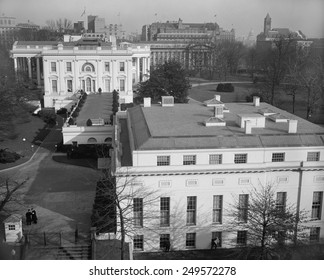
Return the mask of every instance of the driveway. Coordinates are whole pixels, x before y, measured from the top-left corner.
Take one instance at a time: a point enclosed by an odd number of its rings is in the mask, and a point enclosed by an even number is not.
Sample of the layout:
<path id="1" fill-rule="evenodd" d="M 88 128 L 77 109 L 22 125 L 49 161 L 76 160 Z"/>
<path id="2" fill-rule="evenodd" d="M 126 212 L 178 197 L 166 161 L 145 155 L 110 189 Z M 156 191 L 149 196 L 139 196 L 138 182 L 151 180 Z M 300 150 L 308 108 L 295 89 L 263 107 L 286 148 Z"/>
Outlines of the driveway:
<path id="1" fill-rule="evenodd" d="M 89 231 L 90 227 L 90 220 L 95 193 L 96 183 L 100 175 L 99 171 L 85 167 L 75 166 L 59 163 L 52 160 L 55 149 L 55 145 L 62 138 L 61 129 L 62 122 L 60 125 L 52 129 L 51 131 L 29 162 L 9 170 L 4 170 L 0 172 L 1 177 L 19 181 L 28 178 L 27 184 L 21 189 L 22 203 L 16 206 L 16 212 L 24 216 L 28 208 L 32 207 L 36 210 L 38 218 L 38 223 L 30 226 L 26 226 L 24 218 L 24 230 L 31 233 L 48 232 L 69 232 L 74 231 L 77 225 L 80 231 Z"/>

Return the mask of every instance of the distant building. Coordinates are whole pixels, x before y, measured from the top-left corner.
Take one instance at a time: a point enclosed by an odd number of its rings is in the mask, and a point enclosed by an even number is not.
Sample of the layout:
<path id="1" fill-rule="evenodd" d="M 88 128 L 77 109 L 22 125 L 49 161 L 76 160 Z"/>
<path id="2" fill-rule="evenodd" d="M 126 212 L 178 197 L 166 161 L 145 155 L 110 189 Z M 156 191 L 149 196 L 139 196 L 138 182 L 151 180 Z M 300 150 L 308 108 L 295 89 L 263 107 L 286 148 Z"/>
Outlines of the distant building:
<path id="1" fill-rule="evenodd" d="M 85 28 L 84 21 L 79 21 L 75 23 L 74 24 L 74 33 L 79 34 L 86 32 Z"/>
<path id="2" fill-rule="evenodd" d="M 0 44 L 4 46 L 6 49 L 10 49 L 11 48 L 13 43 L 14 43 L 15 37 L 15 31 L 17 30 L 16 23 L 16 17 L 0 16 Z"/>
<path id="3" fill-rule="evenodd" d="M 19 23 L 17 24 L 17 28 L 21 29 L 25 29 L 36 30 L 36 31 L 40 29 L 40 26 L 33 23 L 28 20 L 28 22 L 26 23 Z"/>
<path id="4" fill-rule="evenodd" d="M 262 49 L 267 49 L 272 47 L 273 46 L 273 42 L 279 38 L 287 39 L 295 41 L 295 42 L 308 41 L 305 35 L 300 30 L 296 31 L 292 31 L 288 28 L 271 28 L 271 18 L 269 14 L 267 14 L 264 20 L 264 31 L 258 35 L 257 36 L 257 48 Z M 305 43 L 306 46 L 309 43 Z"/>
<path id="5" fill-rule="evenodd" d="M 115 36 L 118 39 L 126 39 L 126 33 L 123 29 L 122 25 L 120 24 L 107 24 L 106 26 L 105 20 L 104 18 L 100 18 L 97 16 L 88 15 L 88 33 L 93 33 L 106 34 L 107 37 L 111 36 Z"/>
<path id="6" fill-rule="evenodd" d="M 222 40 L 235 40 L 235 33 L 233 29 L 230 31 L 225 30 L 219 27 L 217 23 L 184 23 L 179 17 L 179 21 L 168 21 L 164 23 L 158 22 L 153 23 L 149 25 L 144 25 L 142 28 L 142 40 L 147 41 L 166 41 L 189 42 L 204 42 Z"/>

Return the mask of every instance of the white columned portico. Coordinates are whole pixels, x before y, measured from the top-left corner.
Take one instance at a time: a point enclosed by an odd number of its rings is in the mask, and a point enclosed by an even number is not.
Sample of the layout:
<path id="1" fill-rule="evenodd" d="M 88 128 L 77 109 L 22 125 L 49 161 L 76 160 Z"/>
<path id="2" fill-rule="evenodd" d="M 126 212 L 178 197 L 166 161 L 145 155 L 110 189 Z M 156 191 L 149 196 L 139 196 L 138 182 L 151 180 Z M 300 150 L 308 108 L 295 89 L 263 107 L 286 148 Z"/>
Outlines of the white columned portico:
<path id="1" fill-rule="evenodd" d="M 27 57 L 28 69 L 28 75 L 29 79 L 32 79 L 32 75 L 31 62 L 31 57 Z"/>

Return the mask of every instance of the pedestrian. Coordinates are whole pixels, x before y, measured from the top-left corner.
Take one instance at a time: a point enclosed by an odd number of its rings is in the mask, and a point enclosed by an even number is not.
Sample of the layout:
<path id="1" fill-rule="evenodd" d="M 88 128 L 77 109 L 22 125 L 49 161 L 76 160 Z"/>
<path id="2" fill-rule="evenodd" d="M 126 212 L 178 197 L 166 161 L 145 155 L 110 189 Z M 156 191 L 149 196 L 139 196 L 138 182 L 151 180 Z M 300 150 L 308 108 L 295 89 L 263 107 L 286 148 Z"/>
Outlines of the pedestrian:
<path id="1" fill-rule="evenodd" d="M 32 220 L 34 224 L 37 224 L 38 217 L 37 219 L 36 211 L 32 208 L 31 210 Z"/>
<path id="2" fill-rule="evenodd" d="M 211 250 L 214 249 L 215 245 L 215 241 L 214 243 L 215 239 L 211 239 Z"/>
<path id="3" fill-rule="evenodd" d="M 165 242 L 165 251 L 168 252 L 170 251 L 170 241 L 168 240 L 166 241 Z"/>
<path id="4" fill-rule="evenodd" d="M 28 211 L 26 213 L 26 223 L 27 225 L 31 225 L 32 219 L 32 214 L 30 209 L 28 209 Z"/>
<path id="5" fill-rule="evenodd" d="M 215 245 L 215 249 L 217 249 L 217 247 L 218 247 L 220 242 L 218 236 L 214 241 Z"/>

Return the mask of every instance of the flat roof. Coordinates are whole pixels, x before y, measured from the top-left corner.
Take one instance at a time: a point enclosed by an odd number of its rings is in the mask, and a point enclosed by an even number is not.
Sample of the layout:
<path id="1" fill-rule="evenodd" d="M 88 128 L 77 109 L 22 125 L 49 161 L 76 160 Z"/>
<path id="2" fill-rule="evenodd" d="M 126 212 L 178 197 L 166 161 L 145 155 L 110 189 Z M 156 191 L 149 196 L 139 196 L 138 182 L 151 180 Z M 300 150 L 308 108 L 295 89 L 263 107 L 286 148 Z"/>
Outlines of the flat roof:
<path id="1" fill-rule="evenodd" d="M 86 126 L 86 123 L 88 119 L 98 119 L 100 118 L 106 120 L 110 120 L 110 116 L 112 113 L 112 93 L 102 93 L 100 94 L 89 94 L 83 106 L 80 111 L 78 116 L 76 120 L 78 126 Z"/>
<path id="2" fill-rule="evenodd" d="M 214 115 L 214 109 L 201 103 L 191 103 L 187 104 L 176 104 L 172 107 L 163 107 L 160 105 L 152 105 L 149 107 L 137 106 L 128 110 L 134 139 L 135 150 L 187 149 L 230 148 L 276 147 L 305 146 L 324 146 L 324 128 L 303 119 L 266 103 L 260 103 L 260 106 L 255 107 L 252 103 L 225 103 L 230 113 L 224 113 L 224 120 L 227 126 L 214 126 L 206 127 L 204 122 Z M 258 112 L 260 109 L 272 111 L 284 115 L 289 119 L 293 119 L 298 120 L 297 133 L 288 133 L 288 123 L 277 123 L 266 117 L 264 128 L 252 128 L 252 134 L 245 134 L 245 129 L 238 126 L 237 121 L 238 115 L 258 115 L 264 117 Z"/>

